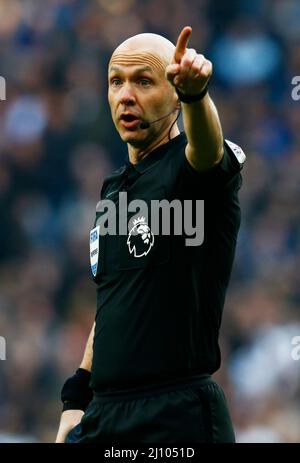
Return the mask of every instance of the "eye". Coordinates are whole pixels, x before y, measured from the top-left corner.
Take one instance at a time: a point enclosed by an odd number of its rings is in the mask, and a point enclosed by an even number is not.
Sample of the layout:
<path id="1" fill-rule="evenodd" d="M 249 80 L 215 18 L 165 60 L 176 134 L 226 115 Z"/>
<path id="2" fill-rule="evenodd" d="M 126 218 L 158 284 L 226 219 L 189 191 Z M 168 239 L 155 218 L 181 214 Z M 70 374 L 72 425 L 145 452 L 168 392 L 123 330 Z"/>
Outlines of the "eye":
<path id="1" fill-rule="evenodd" d="M 121 79 L 117 78 L 112 78 L 110 82 L 112 86 L 117 86 L 121 85 Z"/>
<path id="2" fill-rule="evenodd" d="M 144 79 L 140 79 L 139 82 L 141 85 L 142 86 L 149 86 L 151 83 L 150 79 L 142 78 Z"/>

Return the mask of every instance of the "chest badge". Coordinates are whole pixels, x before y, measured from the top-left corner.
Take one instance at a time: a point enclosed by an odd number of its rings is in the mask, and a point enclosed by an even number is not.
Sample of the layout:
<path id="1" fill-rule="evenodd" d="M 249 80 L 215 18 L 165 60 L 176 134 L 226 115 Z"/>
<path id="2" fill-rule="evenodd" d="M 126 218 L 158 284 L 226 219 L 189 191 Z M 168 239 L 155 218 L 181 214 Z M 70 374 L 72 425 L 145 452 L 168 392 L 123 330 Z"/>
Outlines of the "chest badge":
<path id="1" fill-rule="evenodd" d="M 100 226 L 98 225 L 90 231 L 90 261 L 92 273 L 94 277 L 96 276 L 98 267 L 99 259 L 99 242 L 100 230 Z"/>
<path id="2" fill-rule="evenodd" d="M 133 220 L 133 226 L 130 231 L 128 236 L 127 243 L 129 250 L 130 254 L 133 254 L 137 258 L 147 255 L 152 247 L 154 243 L 154 236 L 151 230 L 146 221 L 145 217 L 139 217 Z"/>

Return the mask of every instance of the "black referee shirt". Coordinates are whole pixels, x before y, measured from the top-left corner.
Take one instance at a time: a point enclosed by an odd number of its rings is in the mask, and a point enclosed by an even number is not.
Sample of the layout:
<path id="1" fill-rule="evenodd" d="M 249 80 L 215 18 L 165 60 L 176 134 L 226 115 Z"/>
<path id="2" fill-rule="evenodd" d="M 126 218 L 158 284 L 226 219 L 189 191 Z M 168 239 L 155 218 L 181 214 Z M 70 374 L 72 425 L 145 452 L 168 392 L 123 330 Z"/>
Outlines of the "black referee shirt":
<path id="1" fill-rule="evenodd" d="M 138 164 L 128 164 L 106 178 L 101 193 L 101 201 L 112 200 L 119 207 L 119 191 L 126 191 L 128 203 L 135 199 L 143 199 L 150 206 L 150 200 L 204 200 L 204 242 L 199 246 L 185 246 L 185 236 L 158 234 L 149 238 L 144 255 L 141 249 L 141 236 L 110 235 L 100 236 L 98 265 L 94 280 L 97 285 L 97 310 L 94 343 L 91 387 L 96 390 L 111 390 L 205 373 L 213 373 L 220 367 L 220 352 L 218 344 L 218 336 L 226 291 L 231 271 L 240 221 L 240 211 L 238 193 L 241 183 L 240 169 L 244 160 L 244 154 L 235 144 L 224 142 L 225 150 L 223 159 L 217 166 L 204 173 L 198 173 L 189 165 L 184 153 L 187 142 L 185 134 L 181 133 L 169 142 L 157 148 Z M 144 231 L 148 232 L 147 225 L 151 228 L 151 216 L 149 216 Z M 103 213 L 96 213 L 95 227 Z M 128 218 L 137 213 L 128 214 Z"/>

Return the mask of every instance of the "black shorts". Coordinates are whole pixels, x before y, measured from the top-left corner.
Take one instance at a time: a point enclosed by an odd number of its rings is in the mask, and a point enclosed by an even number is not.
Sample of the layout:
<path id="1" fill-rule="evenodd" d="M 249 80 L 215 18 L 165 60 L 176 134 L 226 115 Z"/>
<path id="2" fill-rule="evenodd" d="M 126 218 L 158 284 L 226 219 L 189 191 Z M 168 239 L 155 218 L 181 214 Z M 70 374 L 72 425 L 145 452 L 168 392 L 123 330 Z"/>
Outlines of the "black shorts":
<path id="1" fill-rule="evenodd" d="M 159 385 L 141 389 L 119 391 L 115 393 L 103 394 L 95 394 L 94 398 L 88 407 L 80 423 L 68 433 L 65 443 L 185 443 L 200 443 L 235 442 L 235 437 L 225 397 L 222 388 L 207 375 L 200 375 L 192 379 L 170 384 Z"/>

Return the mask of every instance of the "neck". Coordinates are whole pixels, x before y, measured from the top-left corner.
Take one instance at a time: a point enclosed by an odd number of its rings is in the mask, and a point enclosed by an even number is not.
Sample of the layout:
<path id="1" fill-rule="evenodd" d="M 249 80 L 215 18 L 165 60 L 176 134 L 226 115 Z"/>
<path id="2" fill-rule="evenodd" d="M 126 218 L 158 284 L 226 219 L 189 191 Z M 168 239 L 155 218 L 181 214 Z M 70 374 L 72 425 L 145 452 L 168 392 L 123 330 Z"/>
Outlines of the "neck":
<path id="1" fill-rule="evenodd" d="M 137 147 L 130 144 L 126 145 L 128 146 L 129 159 L 132 164 L 136 164 L 147 156 L 147 155 L 160 146 L 168 142 L 169 140 L 169 128 L 167 128 L 161 135 L 160 137 L 151 142 L 147 144 L 147 147 Z M 181 133 L 180 132 L 176 123 L 172 128 L 170 135 L 170 139 L 174 138 Z"/>

